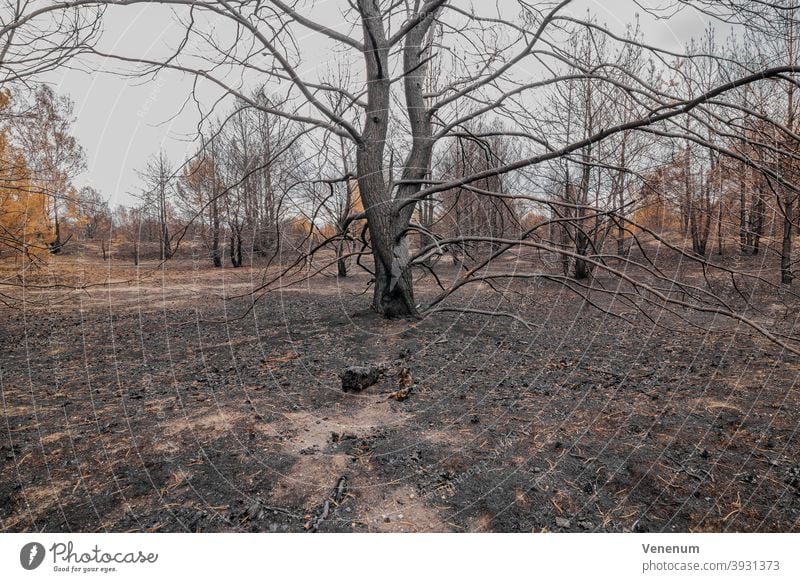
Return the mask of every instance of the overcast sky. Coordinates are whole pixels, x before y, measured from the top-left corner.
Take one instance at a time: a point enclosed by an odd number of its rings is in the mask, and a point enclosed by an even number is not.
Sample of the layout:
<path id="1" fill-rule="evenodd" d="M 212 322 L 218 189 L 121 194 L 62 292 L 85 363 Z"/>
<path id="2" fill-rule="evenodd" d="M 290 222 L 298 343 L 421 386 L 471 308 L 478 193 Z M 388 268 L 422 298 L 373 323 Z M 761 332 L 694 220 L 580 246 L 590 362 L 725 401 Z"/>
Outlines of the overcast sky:
<path id="1" fill-rule="evenodd" d="M 138 191 L 141 183 L 136 171 L 144 167 L 149 156 L 163 148 L 173 162 L 178 163 L 193 151 L 198 115 L 195 106 L 187 101 L 191 94 L 192 80 L 174 73 L 165 73 L 155 80 L 123 78 L 106 72 L 89 73 L 73 69 L 63 69 L 47 76 L 45 80 L 61 93 L 70 96 L 75 103 L 76 120 L 74 134 L 86 150 L 88 170 L 76 178 L 76 186 L 93 185 L 115 204 L 131 204 L 134 200 L 130 195 Z M 121 53 L 149 55 L 157 54 L 174 40 L 178 30 L 164 7 L 152 6 L 112 7 L 108 10 L 104 28 L 104 47 Z M 700 37 L 709 20 L 688 9 L 670 20 L 657 20 L 642 16 L 642 24 L 647 42 L 665 48 L 678 49 L 691 38 Z M 615 0 L 604 2 L 577 0 L 571 11 L 583 15 L 588 6 L 604 22 L 616 28 L 633 21 L 638 6 L 631 0 Z M 308 54 L 308 67 L 319 67 L 327 59 L 325 45 L 318 35 L 308 34 L 299 43 Z M 337 20 L 339 0 L 316 1 L 313 16 L 331 26 Z M 105 70 L 120 69 L 116 63 L 94 63 Z M 204 95 L 211 100 L 217 93 L 209 88 Z"/>

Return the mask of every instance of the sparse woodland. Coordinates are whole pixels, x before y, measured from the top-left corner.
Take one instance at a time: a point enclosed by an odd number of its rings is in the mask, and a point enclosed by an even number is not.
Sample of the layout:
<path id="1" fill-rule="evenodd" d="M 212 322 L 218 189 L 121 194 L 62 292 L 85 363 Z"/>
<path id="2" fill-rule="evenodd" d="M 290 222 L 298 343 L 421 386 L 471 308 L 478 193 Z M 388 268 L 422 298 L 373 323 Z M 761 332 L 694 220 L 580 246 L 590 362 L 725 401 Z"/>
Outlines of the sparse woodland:
<path id="1" fill-rule="evenodd" d="M 800 8 L 785 0 L 612 2 L 622 22 L 611 25 L 579 1 L 472 2 L 433 0 L 327 2 L 324 9 L 306 0 L 146 2 L 176 33 L 154 50 L 120 52 L 103 35 L 105 18 L 143 8 L 138 0 L 27 1 L 0 5 L 0 295 L 4 431 L 0 453 L 0 531 L 798 531 L 800 520 L 798 267 L 800 208 Z M 149 82 L 170 74 L 190 81 L 186 99 L 198 127 L 187 156 L 174 160 L 157 144 L 129 191 L 136 203 L 121 206 L 93 186 L 77 187 L 88 153 L 74 136 L 75 103 L 40 80 L 61 67 L 94 68 L 101 61 L 109 73 Z M 651 31 L 688 12 L 708 25 L 697 38 L 660 46 Z M 345 376 L 359 389 L 341 391 Z"/>

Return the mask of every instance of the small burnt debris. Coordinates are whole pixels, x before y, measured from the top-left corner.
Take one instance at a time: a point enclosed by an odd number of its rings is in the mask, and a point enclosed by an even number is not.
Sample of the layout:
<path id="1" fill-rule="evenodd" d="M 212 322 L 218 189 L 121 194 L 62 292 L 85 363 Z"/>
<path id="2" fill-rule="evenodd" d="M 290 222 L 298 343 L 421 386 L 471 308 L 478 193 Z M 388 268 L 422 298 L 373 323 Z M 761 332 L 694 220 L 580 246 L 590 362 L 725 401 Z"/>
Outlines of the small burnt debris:
<path id="1" fill-rule="evenodd" d="M 360 392 L 377 383 L 383 376 L 386 372 L 386 365 L 370 365 L 368 366 L 351 366 L 345 369 L 340 375 L 342 386 L 342 390 L 347 393 L 354 392 Z"/>

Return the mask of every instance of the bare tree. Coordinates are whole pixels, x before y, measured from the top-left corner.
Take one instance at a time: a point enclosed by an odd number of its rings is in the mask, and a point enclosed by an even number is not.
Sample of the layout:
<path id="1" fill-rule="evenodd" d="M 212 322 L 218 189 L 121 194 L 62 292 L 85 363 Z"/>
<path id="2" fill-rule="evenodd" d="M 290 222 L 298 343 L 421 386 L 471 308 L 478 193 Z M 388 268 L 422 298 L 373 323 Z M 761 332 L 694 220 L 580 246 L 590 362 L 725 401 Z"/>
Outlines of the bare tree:
<path id="1" fill-rule="evenodd" d="M 556 220 L 568 224 L 575 236 L 574 249 L 540 239 L 536 225 L 514 237 L 487 233 L 457 242 L 491 242 L 497 250 L 472 266 L 426 308 L 435 309 L 457 289 L 482 280 L 481 268 L 513 248 L 528 248 L 557 253 L 574 262 L 573 280 L 604 293 L 585 277 L 591 272 L 624 280 L 644 304 L 688 306 L 732 317 L 782 342 L 713 291 L 650 269 L 648 262 L 622 258 L 626 269 L 612 267 L 600 245 L 611 223 L 636 232 L 630 215 L 617 212 L 606 189 L 621 160 L 598 155 L 611 138 L 641 134 L 665 140 L 659 151 L 675 150 L 674 143 L 702 148 L 711 153 L 701 172 L 709 201 L 717 199 L 708 180 L 723 154 L 762 174 L 775 191 L 793 192 L 793 176 L 732 149 L 720 117 L 743 109 L 732 97 L 739 87 L 775 82 L 793 96 L 792 84 L 799 67 L 793 59 L 760 63 L 757 68 L 725 76 L 699 89 L 688 75 L 678 74 L 683 63 L 726 65 L 726 56 L 703 54 L 702 46 L 679 54 L 598 22 L 566 12 L 572 1 L 530 3 L 521 1 L 468 9 L 446 0 L 397 3 L 381 0 L 356 0 L 341 5 L 345 26 L 334 29 L 315 18 L 311 3 L 276 0 L 260 3 L 170 1 L 182 33 L 170 51 L 157 59 L 90 49 L 97 54 L 140 66 L 141 75 L 172 68 L 214 85 L 266 114 L 291 121 L 306 132 L 328 132 L 354 144 L 355 167 L 373 258 L 373 309 L 387 317 L 415 317 L 422 307 L 415 300 L 412 270 L 431 250 L 425 247 L 412 254 L 408 236 L 423 227 L 415 222 L 418 204 L 458 187 L 491 199 L 503 198 L 553 207 Z M 503 120 L 502 135 L 525 142 L 513 158 L 455 179 L 437 179 L 431 171 L 435 152 L 482 120 L 488 129 L 496 120 Z M 548 200 L 540 191 L 508 194 L 480 187 L 487 179 L 535 169 L 565 159 L 578 171 L 563 183 L 573 191 L 569 200 Z M 360 62 L 358 76 L 340 84 L 324 83 L 314 72 L 300 66 L 306 51 L 297 39 L 302 30 L 317 35 L 352 63 Z M 580 131 L 554 132 L 542 100 L 547 91 L 581 82 L 586 122 Z M 770 29 L 752 16 L 772 11 L 787 15 L 784 4 L 746 1 L 719 3 L 701 2 L 684 3 L 715 18 L 746 23 L 766 35 Z M 627 48 L 644 50 L 660 73 L 650 77 L 616 59 Z M 794 136 L 794 117 L 774 118 L 767 119 L 786 139 L 767 147 L 792 160 L 789 137 Z M 254 78 L 281 88 L 281 98 L 259 101 L 242 80 Z M 626 113 L 603 117 L 593 103 L 595 94 L 607 101 L 627 101 Z M 245 216 L 249 185 L 242 184 L 227 216 Z M 693 256 L 692 262 L 725 275 L 730 272 L 704 257 Z M 588 39 L 589 59 L 568 49 L 582 38 Z M 119 11 L 138 1 L 91 3 Z M 429 73 L 443 63 L 444 78 L 432 86 Z M 332 108 L 326 95 L 340 95 L 347 106 Z M 222 42 L 221 26 L 233 35 L 234 42 Z M 682 250 L 660 239 L 661 245 L 682 256 Z M 782 203 L 786 217 L 793 215 L 786 196 Z M 492 129 L 474 137 L 487 139 Z M 603 43 L 616 49 L 597 50 Z"/>
<path id="2" fill-rule="evenodd" d="M 131 257 L 135 266 L 139 265 L 140 257 L 143 220 L 143 211 L 141 206 L 125 207 L 127 206 L 117 206 L 112 213 L 112 219 L 114 234 L 119 233 L 124 242 L 130 246 Z"/>
<path id="3" fill-rule="evenodd" d="M 112 221 L 111 211 L 108 200 L 97 190 L 90 186 L 83 186 L 77 193 L 71 204 L 71 210 L 77 227 L 81 230 L 85 239 L 93 241 L 99 240 L 104 261 L 106 259 L 110 240 Z"/>
<path id="4" fill-rule="evenodd" d="M 86 166 L 83 149 L 71 133 L 72 126 L 74 122 L 72 101 L 64 96 L 58 96 L 48 85 L 39 85 L 34 94 L 32 103 L 24 106 L 15 116 L 12 131 L 13 136 L 26 155 L 33 178 L 41 189 L 46 194 L 51 205 L 49 211 L 53 221 L 55 237 L 51 244 L 52 253 L 59 253 L 62 247 L 61 228 L 61 217 L 64 213 L 71 181 Z"/>
<path id="5" fill-rule="evenodd" d="M 170 237 L 171 201 L 174 195 L 174 171 L 164 152 L 160 152 L 148 161 L 146 168 L 141 172 L 141 176 L 145 183 L 145 189 L 140 196 L 143 203 L 143 208 L 153 217 L 158 226 L 159 257 L 161 261 L 171 259 L 173 252 L 172 241 Z"/>
<path id="6" fill-rule="evenodd" d="M 518 236 L 519 212 L 516 201 L 503 196 L 511 194 L 507 184 L 511 176 L 490 175 L 471 185 L 496 196 L 488 196 L 475 192 L 473 188 L 456 187 L 440 194 L 436 230 L 441 236 L 456 240 L 463 239 L 464 243 L 454 243 L 449 246 L 455 262 L 463 262 L 463 255 L 473 258 L 490 254 L 496 250 L 496 245 L 490 240 L 486 242 L 469 242 L 470 238 L 482 236 L 502 238 L 508 236 Z M 476 137 L 484 131 L 471 123 L 465 132 L 449 142 L 436 172 L 441 180 L 456 181 L 479 172 L 488 170 L 504 163 L 511 159 L 512 142 L 502 136 L 503 130 L 501 126 L 495 126 L 496 136 Z M 424 242 L 430 244 L 430 234 L 433 229 L 433 218 L 429 204 L 421 204 L 421 226 L 425 231 Z"/>
<path id="7" fill-rule="evenodd" d="M 96 41 L 100 33 L 103 7 L 95 2 L 50 2 L 42 0 L 3 0 L 0 4 L 0 87 L 4 88 L 33 79 L 37 76 L 61 66 L 77 56 Z"/>
<path id="8" fill-rule="evenodd" d="M 202 142 L 200 151 L 184 165 L 183 172 L 179 180 L 177 190 L 178 198 L 182 204 L 187 221 L 198 225 L 203 240 L 209 251 L 214 267 L 222 267 L 223 214 L 222 209 L 225 192 L 222 179 L 217 164 L 222 160 L 218 154 L 219 145 L 217 139 L 210 139 L 205 135 L 200 137 Z"/>

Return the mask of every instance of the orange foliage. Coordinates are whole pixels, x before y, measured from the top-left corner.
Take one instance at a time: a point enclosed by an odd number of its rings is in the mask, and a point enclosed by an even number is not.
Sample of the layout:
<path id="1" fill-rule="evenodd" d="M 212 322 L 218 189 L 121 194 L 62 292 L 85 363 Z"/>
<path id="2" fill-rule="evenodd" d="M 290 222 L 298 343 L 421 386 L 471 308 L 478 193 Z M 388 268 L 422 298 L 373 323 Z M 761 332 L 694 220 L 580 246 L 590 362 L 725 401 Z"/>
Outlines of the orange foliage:
<path id="1" fill-rule="evenodd" d="M 362 199 L 360 194 L 360 190 L 358 182 L 356 179 L 349 179 L 348 182 L 348 187 L 350 188 L 351 198 L 351 211 L 355 213 L 360 213 L 364 211 L 364 207 Z"/>
<path id="2" fill-rule="evenodd" d="M 0 245 L 17 253 L 22 252 L 33 254 L 43 254 L 47 249 L 46 240 L 53 235 L 48 215 L 48 208 L 46 196 L 34 186 L 24 155 L 10 144 L 4 131 L 0 130 Z M 0 110 L 8 106 L 11 94 L 5 91 L 0 93 Z"/>
<path id="3" fill-rule="evenodd" d="M 323 240 L 333 238 L 336 234 L 336 229 L 334 225 L 329 223 L 327 223 L 318 229 L 319 233 L 323 239 Z"/>
<path id="4" fill-rule="evenodd" d="M 642 227 L 658 231 L 676 229 L 680 227 L 680 218 L 678 214 L 670 209 L 663 200 L 657 199 L 648 202 L 636 209 L 632 219 L 636 226 L 633 229 L 635 235 L 643 231 Z"/>
<path id="5" fill-rule="evenodd" d="M 287 233 L 296 236 L 307 237 L 312 231 L 312 223 L 306 217 L 299 216 L 289 219 L 286 228 Z"/>

